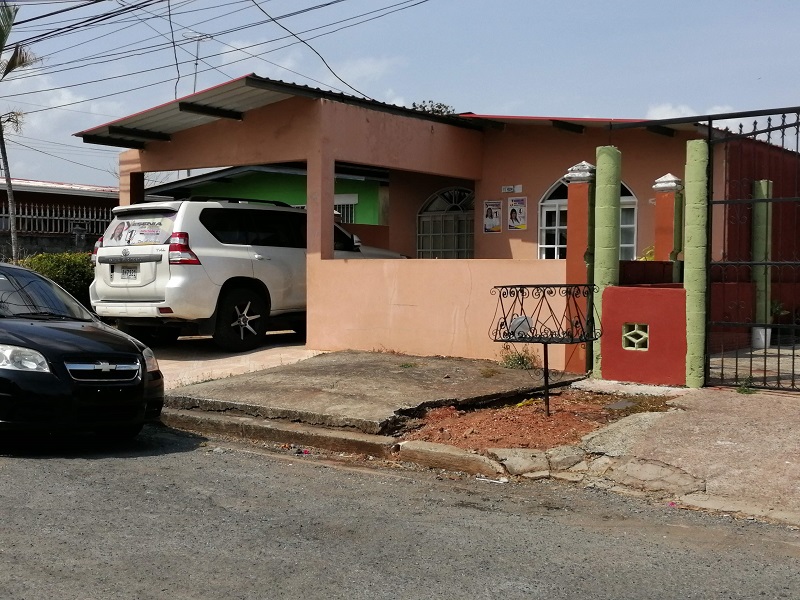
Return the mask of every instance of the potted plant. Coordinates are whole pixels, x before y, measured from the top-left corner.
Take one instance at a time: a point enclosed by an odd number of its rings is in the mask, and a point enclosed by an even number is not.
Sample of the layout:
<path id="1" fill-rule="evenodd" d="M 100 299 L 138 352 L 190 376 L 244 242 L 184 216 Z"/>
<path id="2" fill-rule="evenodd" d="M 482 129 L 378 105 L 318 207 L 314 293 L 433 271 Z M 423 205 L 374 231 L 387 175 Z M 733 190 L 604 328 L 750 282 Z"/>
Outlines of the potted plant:
<path id="1" fill-rule="evenodd" d="M 751 345 L 752 349 L 762 349 L 769 348 L 771 344 L 773 329 L 772 327 L 753 327 L 752 332 L 752 338 Z M 789 314 L 789 311 L 785 310 L 783 303 L 777 300 L 770 301 L 769 322 L 773 324 L 783 316 Z M 775 337 L 779 336 L 779 329 L 775 328 Z"/>

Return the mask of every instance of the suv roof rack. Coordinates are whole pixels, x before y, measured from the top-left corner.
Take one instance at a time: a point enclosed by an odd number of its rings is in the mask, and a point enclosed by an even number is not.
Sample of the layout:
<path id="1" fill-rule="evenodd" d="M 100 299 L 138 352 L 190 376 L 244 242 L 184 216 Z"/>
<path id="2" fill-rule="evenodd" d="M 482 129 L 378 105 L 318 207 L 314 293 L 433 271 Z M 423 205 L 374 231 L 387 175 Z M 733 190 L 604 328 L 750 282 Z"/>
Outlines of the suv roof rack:
<path id="1" fill-rule="evenodd" d="M 192 201 L 227 201 L 233 203 L 248 202 L 268 204 L 280 207 L 297 208 L 285 202 L 272 200 L 267 200 L 248 198 L 237 198 L 221 196 L 191 196 L 185 200 Z"/>

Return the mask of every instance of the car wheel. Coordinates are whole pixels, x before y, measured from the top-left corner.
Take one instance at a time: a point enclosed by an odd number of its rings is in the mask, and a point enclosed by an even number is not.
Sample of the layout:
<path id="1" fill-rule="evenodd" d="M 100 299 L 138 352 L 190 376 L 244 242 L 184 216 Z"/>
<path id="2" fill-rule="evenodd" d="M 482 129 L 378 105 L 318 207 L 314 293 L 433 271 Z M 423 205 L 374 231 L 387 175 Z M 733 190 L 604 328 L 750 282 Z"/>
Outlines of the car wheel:
<path id="1" fill-rule="evenodd" d="M 263 297 L 255 291 L 243 288 L 229 291 L 220 300 L 218 306 L 216 326 L 213 338 L 216 344 L 222 349 L 236 352 L 254 349 L 262 343 L 266 334 L 269 312 L 267 303 Z"/>

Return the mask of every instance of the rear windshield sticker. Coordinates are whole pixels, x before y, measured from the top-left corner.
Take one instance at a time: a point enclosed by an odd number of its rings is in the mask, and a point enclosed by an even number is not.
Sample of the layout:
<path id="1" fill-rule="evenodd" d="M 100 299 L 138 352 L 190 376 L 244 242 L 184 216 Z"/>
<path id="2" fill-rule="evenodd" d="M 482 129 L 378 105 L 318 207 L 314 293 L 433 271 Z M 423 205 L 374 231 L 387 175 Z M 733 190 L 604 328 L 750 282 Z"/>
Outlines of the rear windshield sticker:
<path id="1" fill-rule="evenodd" d="M 109 227 L 103 241 L 103 246 L 109 247 L 118 246 L 165 244 L 173 232 L 174 216 L 166 215 L 153 215 L 127 220 L 114 220 Z"/>

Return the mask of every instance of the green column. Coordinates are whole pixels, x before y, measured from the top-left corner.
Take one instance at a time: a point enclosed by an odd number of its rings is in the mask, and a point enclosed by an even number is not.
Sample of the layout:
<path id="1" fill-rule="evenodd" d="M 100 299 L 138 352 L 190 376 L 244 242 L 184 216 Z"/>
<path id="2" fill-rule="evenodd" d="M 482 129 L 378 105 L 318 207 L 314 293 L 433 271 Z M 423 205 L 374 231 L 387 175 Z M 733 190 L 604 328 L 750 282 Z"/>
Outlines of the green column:
<path id="1" fill-rule="evenodd" d="M 752 237 L 752 258 L 754 262 L 767 262 L 771 260 L 772 202 L 757 202 L 772 197 L 772 182 L 768 180 L 754 181 L 753 199 L 757 201 L 753 203 Z M 771 318 L 770 303 L 771 298 L 770 283 L 770 268 L 762 265 L 754 265 L 752 269 L 752 277 L 755 284 L 755 317 L 757 323 L 768 324 Z"/>
<path id="2" fill-rule="evenodd" d="M 685 225 L 684 248 L 684 288 L 686 292 L 686 324 L 687 330 L 686 383 L 688 387 L 702 387 L 705 381 L 706 313 L 708 237 L 707 223 L 708 219 L 708 189 L 707 170 L 709 159 L 709 153 L 706 140 L 692 140 L 687 143 L 687 157 L 685 179 Z"/>
<path id="3" fill-rule="evenodd" d="M 602 295 L 605 288 L 619 283 L 620 206 L 621 184 L 621 152 L 616 148 L 611 146 L 597 147 L 596 156 L 595 215 L 594 258 L 594 283 L 599 288 L 594 300 L 596 311 L 602 321 Z M 602 378 L 600 340 L 595 340 L 593 351 L 593 377 Z M 607 335 L 621 335 L 621 332 L 606 332 Z"/>

